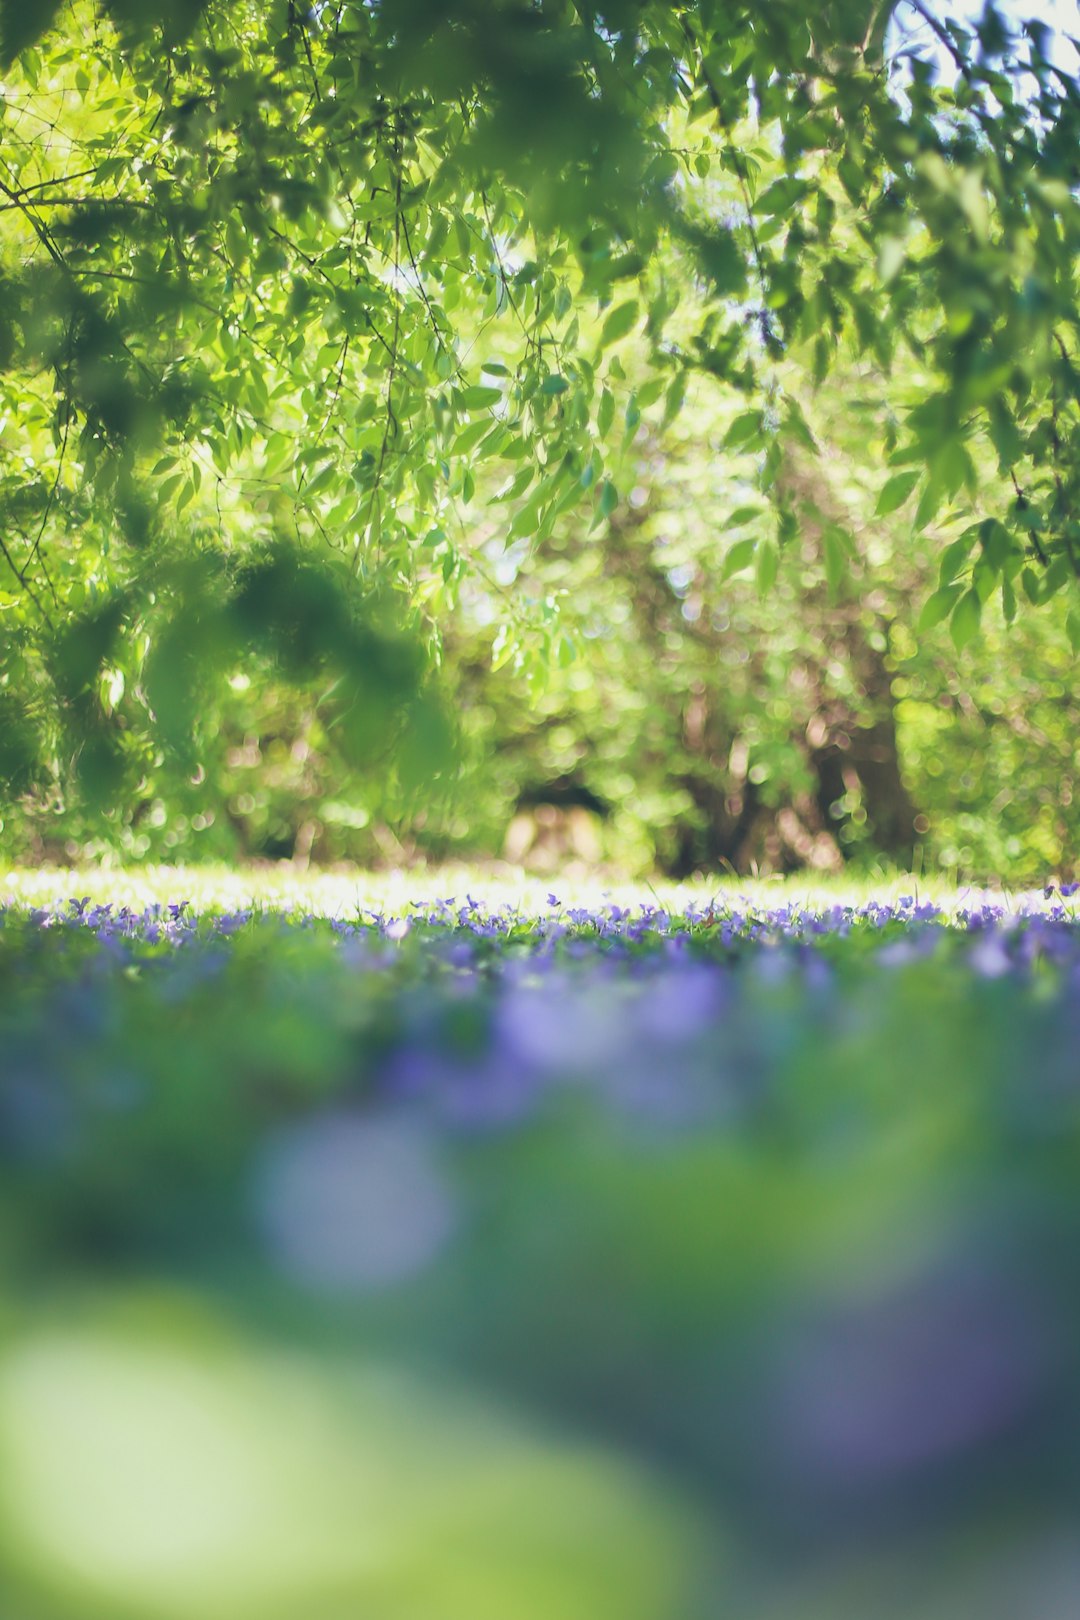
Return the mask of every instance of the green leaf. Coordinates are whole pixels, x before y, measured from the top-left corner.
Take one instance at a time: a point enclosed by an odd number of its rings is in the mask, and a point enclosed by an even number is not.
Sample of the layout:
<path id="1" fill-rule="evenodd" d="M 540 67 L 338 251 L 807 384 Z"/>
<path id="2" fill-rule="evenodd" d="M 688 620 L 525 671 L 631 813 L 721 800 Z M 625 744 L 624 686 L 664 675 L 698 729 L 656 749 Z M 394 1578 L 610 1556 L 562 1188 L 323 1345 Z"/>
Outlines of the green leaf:
<path id="1" fill-rule="evenodd" d="M 1042 601 L 1047 601 L 1074 578 L 1070 560 L 1062 553 L 1052 559 L 1049 566 L 1042 575 L 1042 579 L 1040 596 Z"/>
<path id="2" fill-rule="evenodd" d="M 545 396 L 556 396 L 566 393 L 571 385 L 564 377 L 552 374 L 544 378 L 540 388 L 540 393 Z"/>
<path id="3" fill-rule="evenodd" d="M 491 499 L 498 501 L 514 501 L 519 499 L 536 475 L 536 467 L 530 464 L 519 470 L 511 482 L 509 486 Z"/>
<path id="4" fill-rule="evenodd" d="M 640 310 L 639 303 L 635 300 L 629 300 L 613 309 L 605 319 L 600 336 L 600 346 L 606 348 L 628 334 L 638 321 Z"/>
<path id="5" fill-rule="evenodd" d="M 763 539 L 758 544 L 756 555 L 756 583 L 759 595 L 763 598 L 768 595 L 777 577 L 779 562 L 779 552 L 776 542 L 770 539 Z"/>
<path id="6" fill-rule="evenodd" d="M 609 389 L 605 387 L 602 392 L 597 415 L 597 428 L 601 438 L 606 438 L 611 428 L 614 419 L 615 409 L 615 403 L 613 395 Z"/>
<path id="7" fill-rule="evenodd" d="M 760 440 L 763 428 L 763 413 L 759 410 L 748 410 L 737 416 L 728 431 L 723 441 L 724 448 L 729 449 L 748 447 L 754 442 Z"/>
<path id="8" fill-rule="evenodd" d="M 304 494 L 309 497 L 319 493 L 330 486 L 338 476 L 338 470 L 335 463 L 331 462 L 322 467 L 318 473 L 304 486 Z"/>
<path id="9" fill-rule="evenodd" d="M 452 455 L 459 456 L 466 454 L 475 447 L 490 429 L 490 420 L 485 416 L 468 424 L 456 437 L 452 446 Z"/>
<path id="10" fill-rule="evenodd" d="M 803 447 L 816 456 L 819 452 L 819 448 L 803 412 L 797 401 L 792 399 L 787 402 L 784 417 L 784 426 L 788 433 Z"/>
<path id="11" fill-rule="evenodd" d="M 952 583 L 960 573 L 969 555 L 975 538 L 978 532 L 977 526 L 971 526 L 959 537 L 948 545 L 943 552 L 939 568 L 939 585 L 944 586 Z"/>
<path id="12" fill-rule="evenodd" d="M 722 583 L 753 564 L 757 542 L 751 538 L 745 538 L 735 542 L 727 551 L 721 564 L 720 579 Z"/>
<path id="13" fill-rule="evenodd" d="M 955 646 L 959 652 L 972 641 L 979 631 L 982 605 L 977 591 L 973 588 L 968 590 L 960 597 L 953 610 L 950 622 L 950 631 Z"/>
<path id="14" fill-rule="evenodd" d="M 863 201 L 863 187 L 866 183 L 863 179 L 863 171 L 850 154 L 845 154 L 837 165 L 840 181 L 852 202 L 858 205 Z"/>
<path id="15" fill-rule="evenodd" d="M 643 410 L 657 401 L 665 391 L 666 384 L 664 376 L 655 376 L 645 381 L 637 390 L 637 399 L 639 405 Z"/>
<path id="16" fill-rule="evenodd" d="M 538 490 L 517 513 L 512 521 L 509 532 L 510 538 L 523 538 L 533 535 L 540 528 L 542 503 L 542 493 Z"/>
<path id="17" fill-rule="evenodd" d="M 991 560 L 987 555 L 983 554 L 976 560 L 972 574 L 972 586 L 978 596 L 981 604 L 987 602 L 996 588 L 1001 574 L 1000 566 Z"/>
<path id="18" fill-rule="evenodd" d="M 945 488 L 936 477 L 931 476 L 926 485 L 920 498 L 914 520 L 915 531 L 920 531 L 929 525 L 937 513 L 945 497 Z"/>
<path id="19" fill-rule="evenodd" d="M 1005 566 L 1007 560 L 1016 554 L 1019 548 L 1013 536 L 1005 525 L 996 519 L 990 517 L 978 525 L 979 538 L 988 559 L 999 570 Z"/>
<path id="20" fill-rule="evenodd" d="M 564 512 L 580 502 L 583 498 L 585 493 L 579 480 L 572 478 L 565 488 L 548 510 L 547 518 L 552 522 Z"/>
<path id="21" fill-rule="evenodd" d="M 517 647 L 512 631 L 505 621 L 500 627 L 496 634 L 492 644 L 491 655 L 491 669 L 496 670 L 502 667 L 514 657 L 517 651 Z"/>
<path id="22" fill-rule="evenodd" d="M 603 521 L 613 513 L 618 503 L 618 492 L 614 483 L 609 479 L 603 479 L 597 488 L 594 514 L 590 527 L 590 532 L 597 529 Z"/>
<path id="23" fill-rule="evenodd" d="M 962 587 L 954 584 L 940 587 L 925 602 L 919 616 L 917 628 L 921 633 L 931 629 L 948 617 L 961 593 Z"/>
<path id="24" fill-rule="evenodd" d="M 828 374 L 831 365 L 833 354 L 833 344 L 825 333 L 819 333 L 814 342 L 813 349 L 812 374 L 816 385 L 820 385 Z"/>
<path id="25" fill-rule="evenodd" d="M 664 409 L 661 421 L 661 427 L 665 428 L 671 424 L 679 413 L 684 403 L 687 389 L 687 376 L 686 372 L 680 372 L 673 380 L 666 391 Z"/>
<path id="26" fill-rule="evenodd" d="M 895 511 L 907 501 L 922 476 L 921 470 L 915 469 L 895 474 L 888 479 L 881 492 L 876 509 L 876 516 L 886 516 Z"/>
<path id="27" fill-rule="evenodd" d="M 520 459 L 526 452 L 526 448 L 520 438 L 513 435 L 499 422 L 481 438 L 477 452 L 478 459 L 485 459 L 498 454 L 508 459 Z"/>
<path id="28" fill-rule="evenodd" d="M 3 0 L 0 4 L 0 63 L 7 67 L 18 54 L 37 40 L 48 30 L 60 8 L 60 0 L 34 0 L 31 4 L 24 0 Z"/>
<path id="29" fill-rule="evenodd" d="M 460 407 L 468 411 L 487 409 L 500 402 L 503 397 L 501 390 L 497 387 L 481 384 L 477 384 L 468 387 L 460 392 Z"/>
<path id="30" fill-rule="evenodd" d="M 965 445 L 955 438 L 948 438 L 934 460 L 935 476 L 942 481 L 949 496 L 954 497 L 965 484 L 973 494 L 977 484 L 977 476 L 973 460 Z"/>
<path id="31" fill-rule="evenodd" d="M 787 213 L 806 196 L 811 188 L 808 182 L 791 177 L 782 177 L 772 183 L 762 195 L 755 200 L 754 213 L 764 216 L 780 213 Z"/>

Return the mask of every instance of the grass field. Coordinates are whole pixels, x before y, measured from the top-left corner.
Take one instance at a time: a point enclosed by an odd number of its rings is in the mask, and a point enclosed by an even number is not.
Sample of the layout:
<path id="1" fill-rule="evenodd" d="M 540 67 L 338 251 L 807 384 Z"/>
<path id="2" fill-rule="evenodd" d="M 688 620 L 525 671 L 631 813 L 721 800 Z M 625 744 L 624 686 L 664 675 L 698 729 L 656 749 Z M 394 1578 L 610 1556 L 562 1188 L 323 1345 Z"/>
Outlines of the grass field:
<path id="1" fill-rule="evenodd" d="M 1080 1605 L 1080 928 L 1073 894 L 990 895 L 914 885 L 721 884 L 639 889 L 533 882 L 515 873 L 304 874 L 270 871 L 7 872 L 0 923 L 0 1564 L 5 1620 L 797 1620 L 1058 1620 Z"/>

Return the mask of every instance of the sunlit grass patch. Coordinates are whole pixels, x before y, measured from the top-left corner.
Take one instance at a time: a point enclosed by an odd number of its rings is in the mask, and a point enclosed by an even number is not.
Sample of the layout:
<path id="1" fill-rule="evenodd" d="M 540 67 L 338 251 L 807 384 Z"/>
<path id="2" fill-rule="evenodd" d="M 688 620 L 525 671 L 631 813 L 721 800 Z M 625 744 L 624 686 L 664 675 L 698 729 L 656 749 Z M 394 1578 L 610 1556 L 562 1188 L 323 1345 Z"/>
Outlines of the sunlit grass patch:
<path id="1" fill-rule="evenodd" d="M 187 899 L 195 911 L 288 908 L 317 916 L 347 918 L 362 909 L 404 914 L 412 902 L 473 897 L 492 910 L 507 904 L 525 913 L 547 912 L 553 895 L 562 905 L 588 908 L 650 904 L 675 911 L 711 904 L 730 908 L 746 902 L 756 907 L 891 904 L 906 894 L 936 904 L 948 914 L 989 901 L 1008 910 L 1042 906 L 1043 891 L 948 884 L 946 880 L 898 874 L 859 878 L 799 875 L 759 879 L 721 875 L 678 883 L 659 878 L 646 882 L 601 876 L 589 879 L 541 877 L 503 865 L 426 867 L 385 871 L 299 871 L 285 863 L 258 866 L 132 867 L 0 869 L 0 900 L 21 905 L 61 904 L 73 897 L 88 896 L 95 905 L 108 902 L 139 908 Z"/>

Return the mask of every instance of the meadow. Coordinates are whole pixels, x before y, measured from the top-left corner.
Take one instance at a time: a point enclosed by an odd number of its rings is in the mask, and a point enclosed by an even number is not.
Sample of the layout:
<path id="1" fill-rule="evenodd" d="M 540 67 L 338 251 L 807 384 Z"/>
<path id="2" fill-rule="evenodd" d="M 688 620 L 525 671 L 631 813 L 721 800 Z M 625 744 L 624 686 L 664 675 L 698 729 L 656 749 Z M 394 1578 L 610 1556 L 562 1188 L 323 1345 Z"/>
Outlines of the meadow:
<path id="1" fill-rule="evenodd" d="M 596 0 L 51 0 L 0 8 L 0 1620 L 1061 1620 L 1080 1613 L 1080 897 L 1080 322 L 1080 60 L 1064 7 L 953 0 Z"/>
<path id="2" fill-rule="evenodd" d="M 0 922 L 0 1554 L 11 1620 L 310 1620 L 657 1620 L 733 1615 L 781 1620 L 1062 1615 L 1080 1592 L 1075 1526 L 1080 1497 L 1080 1313 L 1074 1281 L 1080 1226 L 1080 927 L 1072 884 L 1012 897 L 880 884 L 877 892 L 745 883 L 604 892 L 461 871 L 414 876 L 283 875 L 280 871 L 8 873 Z"/>

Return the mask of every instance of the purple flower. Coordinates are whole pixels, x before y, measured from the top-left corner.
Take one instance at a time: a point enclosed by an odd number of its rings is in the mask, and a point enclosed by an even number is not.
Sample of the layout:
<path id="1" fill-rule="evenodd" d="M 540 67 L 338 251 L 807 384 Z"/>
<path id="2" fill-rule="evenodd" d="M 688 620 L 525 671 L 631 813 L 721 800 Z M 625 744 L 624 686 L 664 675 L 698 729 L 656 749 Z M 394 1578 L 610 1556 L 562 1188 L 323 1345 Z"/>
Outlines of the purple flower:
<path id="1" fill-rule="evenodd" d="M 318 1292 L 362 1293 L 404 1282 L 433 1262 L 450 1237 L 456 1223 L 455 1201 L 428 1138 L 405 1121 L 343 1113 L 326 1115 L 286 1131 L 268 1143 L 256 1172 L 253 1194 L 256 1216 L 272 1256 L 283 1272 L 302 1285 Z"/>

